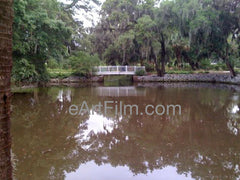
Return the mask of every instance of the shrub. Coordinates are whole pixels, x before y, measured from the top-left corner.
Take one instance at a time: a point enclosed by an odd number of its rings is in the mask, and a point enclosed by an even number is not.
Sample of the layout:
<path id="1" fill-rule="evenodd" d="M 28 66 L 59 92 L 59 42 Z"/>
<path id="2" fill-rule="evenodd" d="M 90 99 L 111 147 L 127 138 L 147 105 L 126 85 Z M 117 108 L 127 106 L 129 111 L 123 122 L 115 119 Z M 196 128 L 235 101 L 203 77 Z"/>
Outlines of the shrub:
<path id="1" fill-rule="evenodd" d="M 234 63 L 236 68 L 240 68 L 240 58 L 236 58 L 234 62 L 236 63 Z"/>
<path id="2" fill-rule="evenodd" d="M 221 70 L 221 67 L 217 64 L 215 64 L 211 66 L 211 69 L 217 70 L 215 71 Z"/>
<path id="3" fill-rule="evenodd" d="M 175 67 L 174 63 L 176 60 L 172 61 L 171 61 L 167 63 L 167 66 L 168 68 Z"/>
<path id="4" fill-rule="evenodd" d="M 69 58 L 70 62 L 73 72 L 75 75 L 88 77 L 92 75 L 93 73 L 93 68 L 94 66 L 98 66 L 100 63 L 100 61 L 97 55 L 92 56 L 84 52 L 78 52 L 78 53 L 74 55 Z"/>
<path id="5" fill-rule="evenodd" d="M 182 70 L 170 70 L 166 72 L 168 73 L 166 74 L 192 74 L 193 72 L 194 71 Z"/>
<path id="6" fill-rule="evenodd" d="M 34 60 L 32 61 L 35 67 L 35 69 L 38 75 L 38 77 L 37 81 L 40 82 L 47 82 L 49 79 L 49 74 L 48 74 L 45 62 L 42 60 L 36 60 L 34 61 Z"/>
<path id="7" fill-rule="evenodd" d="M 154 64 L 148 63 L 146 63 L 148 62 L 144 63 L 144 67 L 145 65 L 146 72 L 153 72 L 154 70 Z"/>
<path id="8" fill-rule="evenodd" d="M 222 63 L 218 66 L 222 67 L 220 68 L 225 71 L 229 69 L 227 67 L 226 64 Z"/>
<path id="9" fill-rule="evenodd" d="M 210 68 L 208 69 L 212 69 L 217 71 L 228 70 L 226 66 L 226 64 L 222 63 L 216 63 L 218 64 L 214 64 L 210 65 Z"/>
<path id="10" fill-rule="evenodd" d="M 67 70 L 63 69 L 47 69 L 48 71 L 48 75 L 49 73 L 50 78 L 58 78 L 63 79 L 71 76 L 72 74 L 72 70 L 70 69 Z"/>
<path id="11" fill-rule="evenodd" d="M 145 74 L 145 72 L 142 68 L 141 70 L 137 70 L 135 73 L 136 76 L 144 76 Z"/>
<path id="12" fill-rule="evenodd" d="M 67 59 L 63 61 L 62 66 L 63 69 L 71 69 L 71 66 L 70 61 L 71 60 Z"/>
<path id="13" fill-rule="evenodd" d="M 200 68 L 205 69 L 203 70 L 207 70 L 210 69 L 211 65 L 210 60 L 208 59 L 202 59 L 200 62 Z"/>
<path id="14" fill-rule="evenodd" d="M 34 65 L 29 63 L 30 62 L 26 59 L 22 58 L 23 59 L 15 60 L 14 60 L 12 72 L 12 76 L 15 81 L 18 82 L 26 81 L 27 82 L 31 82 L 38 81 L 39 77 Z"/>
<path id="15" fill-rule="evenodd" d="M 49 59 L 48 59 L 47 63 L 47 67 L 51 69 L 54 69 L 59 68 L 59 65 L 57 61 L 55 60 L 57 59 L 51 58 Z"/>

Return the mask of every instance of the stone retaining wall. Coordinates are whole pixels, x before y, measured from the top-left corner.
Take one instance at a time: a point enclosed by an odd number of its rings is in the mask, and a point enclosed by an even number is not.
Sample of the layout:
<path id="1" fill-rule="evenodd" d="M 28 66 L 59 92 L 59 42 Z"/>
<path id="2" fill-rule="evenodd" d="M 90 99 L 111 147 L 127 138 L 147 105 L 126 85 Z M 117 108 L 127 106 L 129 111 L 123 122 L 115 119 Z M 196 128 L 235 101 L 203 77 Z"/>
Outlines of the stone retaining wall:
<path id="1" fill-rule="evenodd" d="M 240 75 L 237 76 L 233 78 L 227 73 L 210 73 L 208 74 L 167 74 L 166 73 L 164 77 L 152 76 L 133 76 L 133 81 L 136 82 L 199 82 L 218 83 L 222 83 L 240 85 Z M 89 78 L 80 77 L 74 76 L 73 76 L 63 79 L 51 79 L 48 85 L 56 85 L 67 84 L 82 83 L 103 82 L 105 77 L 101 76 L 97 76 Z"/>
<path id="2" fill-rule="evenodd" d="M 240 85 L 240 75 L 237 76 L 233 78 L 231 78 L 230 74 L 216 74 L 210 73 L 212 74 L 167 74 L 163 77 L 153 76 L 134 76 L 133 79 L 134 82 L 203 82 L 220 83 L 235 84 Z"/>
<path id="3" fill-rule="evenodd" d="M 64 79 L 54 78 L 56 79 L 51 79 L 48 83 L 47 85 L 51 85 L 64 84 L 82 83 L 98 82 L 102 82 L 104 81 L 104 77 L 102 76 L 96 76 L 89 78 L 83 77 L 71 76 L 69 77 Z"/>

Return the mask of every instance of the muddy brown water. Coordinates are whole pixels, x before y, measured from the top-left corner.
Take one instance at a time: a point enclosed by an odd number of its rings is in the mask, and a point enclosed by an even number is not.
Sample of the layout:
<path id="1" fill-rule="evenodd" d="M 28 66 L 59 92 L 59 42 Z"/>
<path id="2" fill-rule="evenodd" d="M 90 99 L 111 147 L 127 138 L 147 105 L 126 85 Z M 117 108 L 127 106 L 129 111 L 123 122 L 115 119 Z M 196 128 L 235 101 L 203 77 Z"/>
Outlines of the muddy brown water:
<path id="1" fill-rule="evenodd" d="M 88 180 L 130 180 L 189 179 L 236 179 L 240 177 L 240 111 L 240 94 L 238 90 L 227 86 L 187 84 L 183 85 L 175 84 L 163 85 L 139 84 L 141 85 L 118 87 L 91 86 L 85 87 L 55 87 L 35 89 L 14 93 L 12 104 L 12 155 L 15 180 L 42 180 L 53 179 L 60 180 L 64 179 L 71 180 L 83 179 Z M 160 104 L 164 106 L 171 104 L 181 105 L 181 114 L 148 115 L 144 113 L 138 114 L 121 114 L 110 109 L 105 113 L 92 108 L 92 105 L 109 102 L 138 105 L 139 111 L 144 112 L 145 107 L 150 104 L 155 107 Z M 74 104 L 80 108 L 84 101 L 88 106 L 90 114 L 84 111 L 75 115 L 69 114 L 69 107 Z"/>

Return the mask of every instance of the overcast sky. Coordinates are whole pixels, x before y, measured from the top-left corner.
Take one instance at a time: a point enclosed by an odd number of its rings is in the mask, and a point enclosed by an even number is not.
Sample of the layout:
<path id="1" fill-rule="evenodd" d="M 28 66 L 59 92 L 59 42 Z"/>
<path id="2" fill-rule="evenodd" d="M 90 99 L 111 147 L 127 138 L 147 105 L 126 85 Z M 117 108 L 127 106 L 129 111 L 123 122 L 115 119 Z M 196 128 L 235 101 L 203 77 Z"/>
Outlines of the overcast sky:
<path id="1" fill-rule="evenodd" d="M 83 10 L 76 10 L 76 13 L 75 18 L 81 21 L 83 21 L 84 28 L 85 27 L 91 27 L 96 24 L 99 20 L 100 16 L 99 18 L 99 11 L 101 10 L 101 6 L 97 6 L 96 4 L 92 3 L 91 4 L 91 5 L 93 8 L 91 12 L 87 12 L 87 13 Z M 73 1 L 69 0 L 59 0 L 57 1 L 62 2 L 66 4 L 69 4 Z M 102 4 L 105 0 L 99 0 Z"/>

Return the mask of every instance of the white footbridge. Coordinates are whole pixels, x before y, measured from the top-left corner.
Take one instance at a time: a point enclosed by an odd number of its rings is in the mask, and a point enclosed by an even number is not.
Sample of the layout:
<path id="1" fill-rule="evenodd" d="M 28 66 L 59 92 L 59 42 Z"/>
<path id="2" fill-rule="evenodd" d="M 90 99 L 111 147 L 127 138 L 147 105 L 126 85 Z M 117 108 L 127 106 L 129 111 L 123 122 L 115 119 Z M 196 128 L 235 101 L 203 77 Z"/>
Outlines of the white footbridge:
<path id="1" fill-rule="evenodd" d="M 99 66 L 94 68 L 94 73 L 97 75 L 135 75 L 136 72 L 142 70 L 146 71 L 145 70 L 145 66 Z"/>

